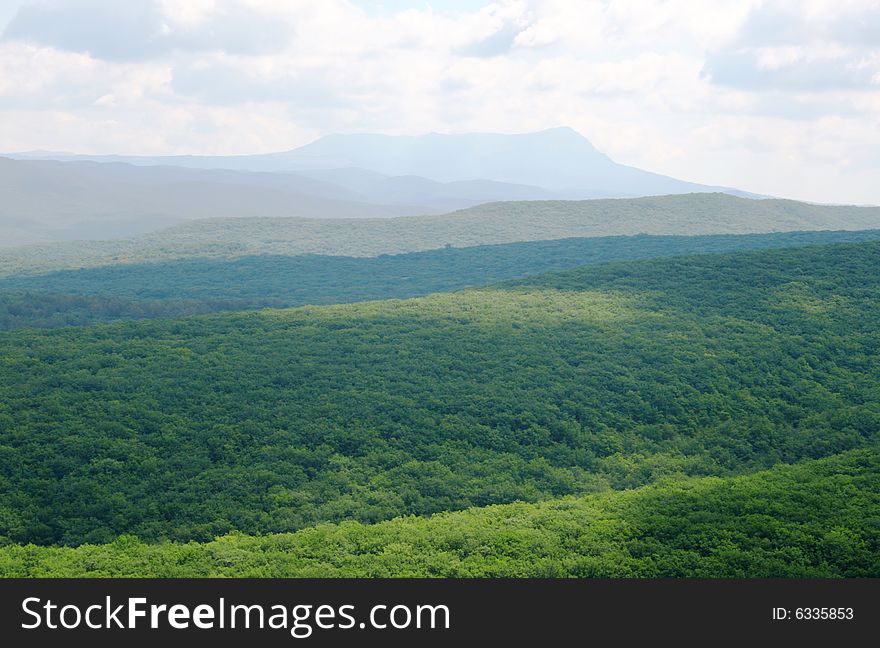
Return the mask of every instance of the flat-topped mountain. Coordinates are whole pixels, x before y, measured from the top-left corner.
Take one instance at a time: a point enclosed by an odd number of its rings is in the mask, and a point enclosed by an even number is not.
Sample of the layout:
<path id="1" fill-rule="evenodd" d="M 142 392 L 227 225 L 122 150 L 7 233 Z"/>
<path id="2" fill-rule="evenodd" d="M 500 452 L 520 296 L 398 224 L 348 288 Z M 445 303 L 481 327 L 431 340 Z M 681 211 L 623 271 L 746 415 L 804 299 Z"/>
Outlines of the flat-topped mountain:
<path id="1" fill-rule="evenodd" d="M 430 134 L 419 136 L 396 136 L 365 134 L 329 135 L 287 154 L 291 163 L 324 165 L 328 167 L 361 167 L 392 175 L 415 175 L 445 182 L 479 179 L 542 187 L 564 198 L 622 197 L 707 191 L 726 191 L 740 194 L 744 192 L 683 181 L 616 163 L 598 150 L 584 137 L 572 129 L 564 127 L 523 134 Z"/>
<path id="2" fill-rule="evenodd" d="M 350 189 L 355 185 L 364 190 L 365 171 L 396 177 L 416 177 L 442 183 L 485 181 L 515 185 L 508 196 L 499 185 L 480 189 L 479 197 L 488 192 L 491 200 L 506 200 L 543 198 L 576 199 L 603 197 L 624 197 L 708 191 L 721 191 L 738 195 L 752 195 L 735 189 L 696 184 L 616 163 L 598 150 L 582 135 L 570 128 L 563 127 L 523 134 L 429 134 L 417 136 L 397 136 L 377 134 L 336 134 L 323 137 L 307 145 L 285 152 L 255 155 L 217 156 L 85 156 L 62 153 L 40 152 L 10 155 L 16 158 L 121 162 L 139 165 L 165 165 L 196 168 L 272 172 L 306 172 L 323 171 L 320 178 Z M 373 192 L 370 196 L 374 202 L 393 202 Z M 411 179 L 407 191 L 418 189 L 418 182 Z M 371 189 L 381 178 L 372 177 Z"/>

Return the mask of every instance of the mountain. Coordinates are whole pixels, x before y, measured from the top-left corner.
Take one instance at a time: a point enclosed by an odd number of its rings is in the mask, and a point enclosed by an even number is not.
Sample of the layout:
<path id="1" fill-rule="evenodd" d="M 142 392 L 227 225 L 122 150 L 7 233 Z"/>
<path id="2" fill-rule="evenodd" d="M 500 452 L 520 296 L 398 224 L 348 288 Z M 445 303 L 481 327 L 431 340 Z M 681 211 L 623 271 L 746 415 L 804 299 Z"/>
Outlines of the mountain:
<path id="1" fill-rule="evenodd" d="M 442 183 L 485 180 L 540 189 L 547 195 L 496 195 L 495 200 L 548 198 L 579 199 L 602 197 L 624 197 L 709 191 L 719 191 L 750 197 L 754 195 L 734 189 L 701 185 L 672 178 L 616 163 L 600 152 L 584 137 L 572 129 L 563 127 L 525 134 L 430 134 L 419 136 L 395 136 L 372 134 L 328 135 L 302 147 L 286 152 L 259 155 L 215 156 L 78 156 L 39 152 L 12 156 L 127 163 L 142 165 L 168 165 L 184 167 L 280 172 L 344 169 L 360 169 L 390 176 L 416 176 Z"/>
<path id="2" fill-rule="evenodd" d="M 486 134 L 449 135 L 433 133 L 421 136 L 395 136 L 364 134 L 327 136 L 289 153 L 287 159 L 293 164 L 307 164 L 308 159 L 326 166 L 365 168 L 392 175 L 416 175 L 444 182 L 468 180 L 476 178 L 546 188 L 565 198 L 624 197 L 706 191 L 735 191 L 687 182 L 615 163 L 599 151 L 585 138 L 571 128 L 556 128 L 538 132 L 514 135 Z"/>

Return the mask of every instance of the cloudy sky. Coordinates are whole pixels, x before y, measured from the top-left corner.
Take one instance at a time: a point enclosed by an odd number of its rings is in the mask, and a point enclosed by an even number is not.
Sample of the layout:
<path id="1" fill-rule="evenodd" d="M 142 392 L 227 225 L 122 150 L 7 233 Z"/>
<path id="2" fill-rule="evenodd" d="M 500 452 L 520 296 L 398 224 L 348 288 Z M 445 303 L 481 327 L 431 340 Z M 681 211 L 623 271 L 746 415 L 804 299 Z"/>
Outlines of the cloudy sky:
<path id="1" fill-rule="evenodd" d="M 378 0 L 0 0 L 0 151 L 61 150 L 89 153 L 250 153 L 290 149 L 330 132 L 522 132 L 562 125 L 573 127 L 617 161 L 689 180 L 814 201 L 880 203 L 880 0 L 495 0 Z"/>

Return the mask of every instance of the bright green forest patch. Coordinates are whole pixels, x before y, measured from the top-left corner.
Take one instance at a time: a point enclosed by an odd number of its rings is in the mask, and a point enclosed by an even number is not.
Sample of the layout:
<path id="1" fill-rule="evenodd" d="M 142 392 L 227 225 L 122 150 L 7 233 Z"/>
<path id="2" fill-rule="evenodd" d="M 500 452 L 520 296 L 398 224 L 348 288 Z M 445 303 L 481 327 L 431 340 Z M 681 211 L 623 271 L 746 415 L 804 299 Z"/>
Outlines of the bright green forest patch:
<path id="1" fill-rule="evenodd" d="M 0 577 L 217 577 L 782 577 L 860 577 L 880 575 L 880 454 L 875 450 L 860 450 L 740 477 L 669 480 L 635 490 L 552 500 L 536 504 L 498 505 L 424 518 L 408 517 L 372 525 L 349 522 L 306 529 L 295 533 L 253 537 L 232 534 L 207 543 L 145 545 L 129 536 L 109 544 L 62 548 L 9 546 L 0 548 Z"/>

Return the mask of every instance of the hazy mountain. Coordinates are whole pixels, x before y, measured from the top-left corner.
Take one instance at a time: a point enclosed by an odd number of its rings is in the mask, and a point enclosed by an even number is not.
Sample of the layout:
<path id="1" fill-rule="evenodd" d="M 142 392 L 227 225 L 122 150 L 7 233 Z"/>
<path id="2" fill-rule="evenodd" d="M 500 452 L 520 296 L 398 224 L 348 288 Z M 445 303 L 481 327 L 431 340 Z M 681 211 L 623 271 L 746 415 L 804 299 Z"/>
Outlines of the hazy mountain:
<path id="1" fill-rule="evenodd" d="M 293 164 L 315 159 L 328 166 L 365 168 L 392 175 L 416 175 L 444 182 L 484 179 L 549 189 L 561 198 L 618 197 L 710 191 L 741 192 L 691 183 L 618 164 L 600 152 L 585 138 L 570 128 L 557 128 L 534 133 L 515 135 L 481 134 L 447 135 L 433 133 L 417 137 L 361 134 L 349 135 L 331 135 L 291 152 L 288 158 Z"/>
<path id="2" fill-rule="evenodd" d="M 431 249 L 568 238 L 646 234 L 672 235 L 731 234 L 829 230 L 860 230 L 880 228 L 880 207 L 822 206 L 783 200 L 749 200 L 723 194 L 691 194 L 631 199 L 572 201 L 545 201 L 486 204 L 449 214 L 387 219 L 236 218 L 191 221 L 162 231 L 123 240 L 67 243 L 24 247 L 5 251 L 0 258 L 0 275 L 73 267 L 98 266 L 118 261 L 137 262 L 191 257 L 232 258 L 258 254 L 322 254 L 366 257 Z"/>
<path id="3" fill-rule="evenodd" d="M 310 217 L 333 218 L 385 217 L 444 211 L 425 204 L 371 204 L 359 194 L 342 186 L 291 174 L 256 173 L 224 170 L 204 170 L 167 167 L 146 167 L 115 163 L 41 161 L 0 158 L 0 245 L 6 246 L 52 240 L 114 238 L 153 231 L 187 220 L 215 217 Z"/>
<path id="4" fill-rule="evenodd" d="M 307 171 L 357 168 L 389 176 L 416 176 L 442 183 L 482 180 L 525 186 L 530 190 L 541 189 L 546 195 L 523 194 L 524 188 L 517 188 L 518 195 L 477 192 L 480 200 L 503 200 L 543 198 L 576 199 L 599 197 L 624 197 L 708 191 L 721 191 L 738 195 L 752 195 L 733 189 L 695 184 L 618 164 L 600 152 L 585 138 L 571 128 L 557 128 L 533 133 L 513 135 L 497 134 L 430 134 L 419 136 L 395 136 L 366 134 L 330 135 L 292 151 L 260 155 L 232 156 L 73 156 L 68 154 L 46 153 L 19 154 L 13 157 L 33 157 L 66 160 L 74 159 L 137 164 L 258 171 Z"/>

